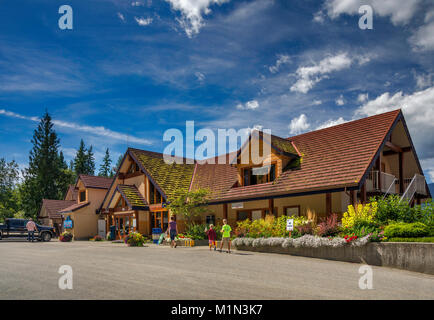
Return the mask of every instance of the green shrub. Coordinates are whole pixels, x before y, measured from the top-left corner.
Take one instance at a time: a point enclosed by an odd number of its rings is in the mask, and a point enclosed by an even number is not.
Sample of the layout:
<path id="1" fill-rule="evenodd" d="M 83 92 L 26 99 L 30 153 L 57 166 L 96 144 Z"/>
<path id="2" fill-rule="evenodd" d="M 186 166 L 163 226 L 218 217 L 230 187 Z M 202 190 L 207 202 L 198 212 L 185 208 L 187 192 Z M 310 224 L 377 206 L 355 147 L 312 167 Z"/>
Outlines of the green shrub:
<path id="1" fill-rule="evenodd" d="M 433 225 L 434 227 L 434 203 L 432 199 L 430 201 L 425 203 L 421 205 L 415 205 L 411 210 L 413 211 L 413 215 L 417 217 L 418 221 L 428 225 Z"/>
<path id="2" fill-rule="evenodd" d="M 394 223 L 386 226 L 384 232 L 386 237 L 388 238 L 405 237 L 403 238 L 422 237 L 429 235 L 430 228 L 426 225 L 420 222 L 410 223 L 405 223 L 402 222 L 398 223 Z"/>
<path id="3" fill-rule="evenodd" d="M 411 238 L 401 238 L 395 237 L 397 238 L 391 238 L 386 241 L 391 242 L 421 242 L 430 243 L 434 243 L 434 237 L 429 237 Z"/>
<path id="4" fill-rule="evenodd" d="M 194 240 L 201 240 L 208 239 L 207 235 L 206 234 L 205 229 L 209 229 L 209 226 L 206 224 L 192 224 L 187 227 L 185 234 L 186 238 L 187 237 Z M 217 225 L 218 226 L 214 226 L 214 230 L 216 231 L 217 236 L 217 240 L 221 240 L 221 233 L 220 231 L 222 227 Z"/>
<path id="5" fill-rule="evenodd" d="M 417 210 L 413 210 L 406 201 L 400 201 L 400 197 L 397 195 L 391 195 L 384 199 L 382 197 L 372 198 L 371 201 L 377 201 L 377 210 L 375 218 L 378 222 L 382 223 L 386 223 L 389 221 L 397 221 L 410 223 L 414 222 L 419 221 L 419 213 Z"/>

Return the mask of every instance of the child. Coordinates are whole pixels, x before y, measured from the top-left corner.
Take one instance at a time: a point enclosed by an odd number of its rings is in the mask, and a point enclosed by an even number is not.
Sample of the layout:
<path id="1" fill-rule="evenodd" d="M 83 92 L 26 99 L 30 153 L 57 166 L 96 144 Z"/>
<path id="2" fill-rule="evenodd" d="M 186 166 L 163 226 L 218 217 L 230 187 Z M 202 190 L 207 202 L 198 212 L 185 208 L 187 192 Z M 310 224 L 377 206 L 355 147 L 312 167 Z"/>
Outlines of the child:
<path id="1" fill-rule="evenodd" d="M 208 237 L 209 241 L 209 244 L 210 252 L 213 245 L 214 247 L 214 252 L 216 249 L 216 241 L 217 235 L 214 229 L 212 228 L 214 227 L 213 224 L 210 224 L 209 228 L 210 228 L 209 230 L 205 229 L 205 231 Z"/>
<path id="2" fill-rule="evenodd" d="M 225 219 L 223 219 L 223 226 L 220 232 L 222 232 L 222 239 L 221 243 L 220 252 L 222 252 L 223 246 L 226 242 L 227 243 L 228 249 L 227 253 L 231 253 L 231 244 L 230 235 L 232 230 L 230 226 L 227 224 L 227 220 Z"/>

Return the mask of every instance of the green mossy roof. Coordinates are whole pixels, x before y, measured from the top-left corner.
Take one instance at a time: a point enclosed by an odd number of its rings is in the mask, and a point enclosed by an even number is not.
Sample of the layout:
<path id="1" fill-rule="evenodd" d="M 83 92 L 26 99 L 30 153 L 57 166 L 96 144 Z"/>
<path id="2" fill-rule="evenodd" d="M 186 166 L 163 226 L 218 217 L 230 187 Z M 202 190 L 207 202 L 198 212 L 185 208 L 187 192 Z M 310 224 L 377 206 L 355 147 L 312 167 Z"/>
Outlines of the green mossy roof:
<path id="1" fill-rule="evenodd" d="M 127 198 L 127 200 L 131 206 L 135 207 L 138 206 L 142 207 L 147 206 L 146 202 L 138 190 L 135 186 L 123 185 L 118 185 L 118 187 L 123 195 Z"/>
<path id="2" fill-rule="evenodd" d="M 292 144 L 290 140 L 289 140 L 274 136 L 272 136 L 271 139 L 271 144 L 275 147 L 279 149 L 284 152 L 289 153 L 296 155 L 298 155 L 298 154 L 296 150 Z"/>
<path id="3" fill-rule="evenodd" d="M 176 196 L 176 192 L 182 190 L 188 192 L 193 175 L 195 164 L 175 164 L 177 163 L 169 164 L 165 163 L 162 154 L 158 154 L 149 152 L 143 152 L 136 150 L 132 150 L 134 155 L 147 171 L 151 177 L 169 199 L 174 196 Z"/>

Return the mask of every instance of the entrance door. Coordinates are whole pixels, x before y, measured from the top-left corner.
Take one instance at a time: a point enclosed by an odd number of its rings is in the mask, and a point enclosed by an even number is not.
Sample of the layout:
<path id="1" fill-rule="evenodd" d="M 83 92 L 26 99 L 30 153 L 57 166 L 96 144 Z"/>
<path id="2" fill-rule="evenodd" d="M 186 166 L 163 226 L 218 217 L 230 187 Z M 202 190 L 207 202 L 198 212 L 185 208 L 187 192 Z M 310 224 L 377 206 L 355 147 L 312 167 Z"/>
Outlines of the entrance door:
<path id="1" fill-rule="evenodd" d="M 168 211 L 160 211 L 158 212 L 151 212 L 151 224 L 152 228 L 161 228 L 163 232 L 168 229 L 168 224 L 169 220 L 168 215 Z"/>

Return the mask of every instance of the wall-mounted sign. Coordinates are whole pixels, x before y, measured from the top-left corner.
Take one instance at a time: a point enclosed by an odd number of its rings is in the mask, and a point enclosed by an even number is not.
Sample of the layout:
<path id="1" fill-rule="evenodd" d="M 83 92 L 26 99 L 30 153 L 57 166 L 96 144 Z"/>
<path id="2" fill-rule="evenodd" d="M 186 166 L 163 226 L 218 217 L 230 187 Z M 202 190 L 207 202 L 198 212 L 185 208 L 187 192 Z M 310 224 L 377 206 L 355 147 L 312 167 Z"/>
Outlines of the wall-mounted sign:
<path id="1" fill-rule="evenodd" d="M 232 203 L 231 206 L 232 209 L 242 209 L 243 207 L 243 202 L 238 202 L 236 203 Z"/>
<path id="2" fill-rule="evenodd" d="M 64 228 L 67 229 L 72 229 L 73 227 L 73 220 L 69 217 L 71 216 L 67 216 L 67 217 L 64 222 Z"/>
<path id="3" fill-rule="evenodd" d="M 293 231 L 294 221 L 294 219 L 287 219 L 286 228 L 287 231 Z"/>

